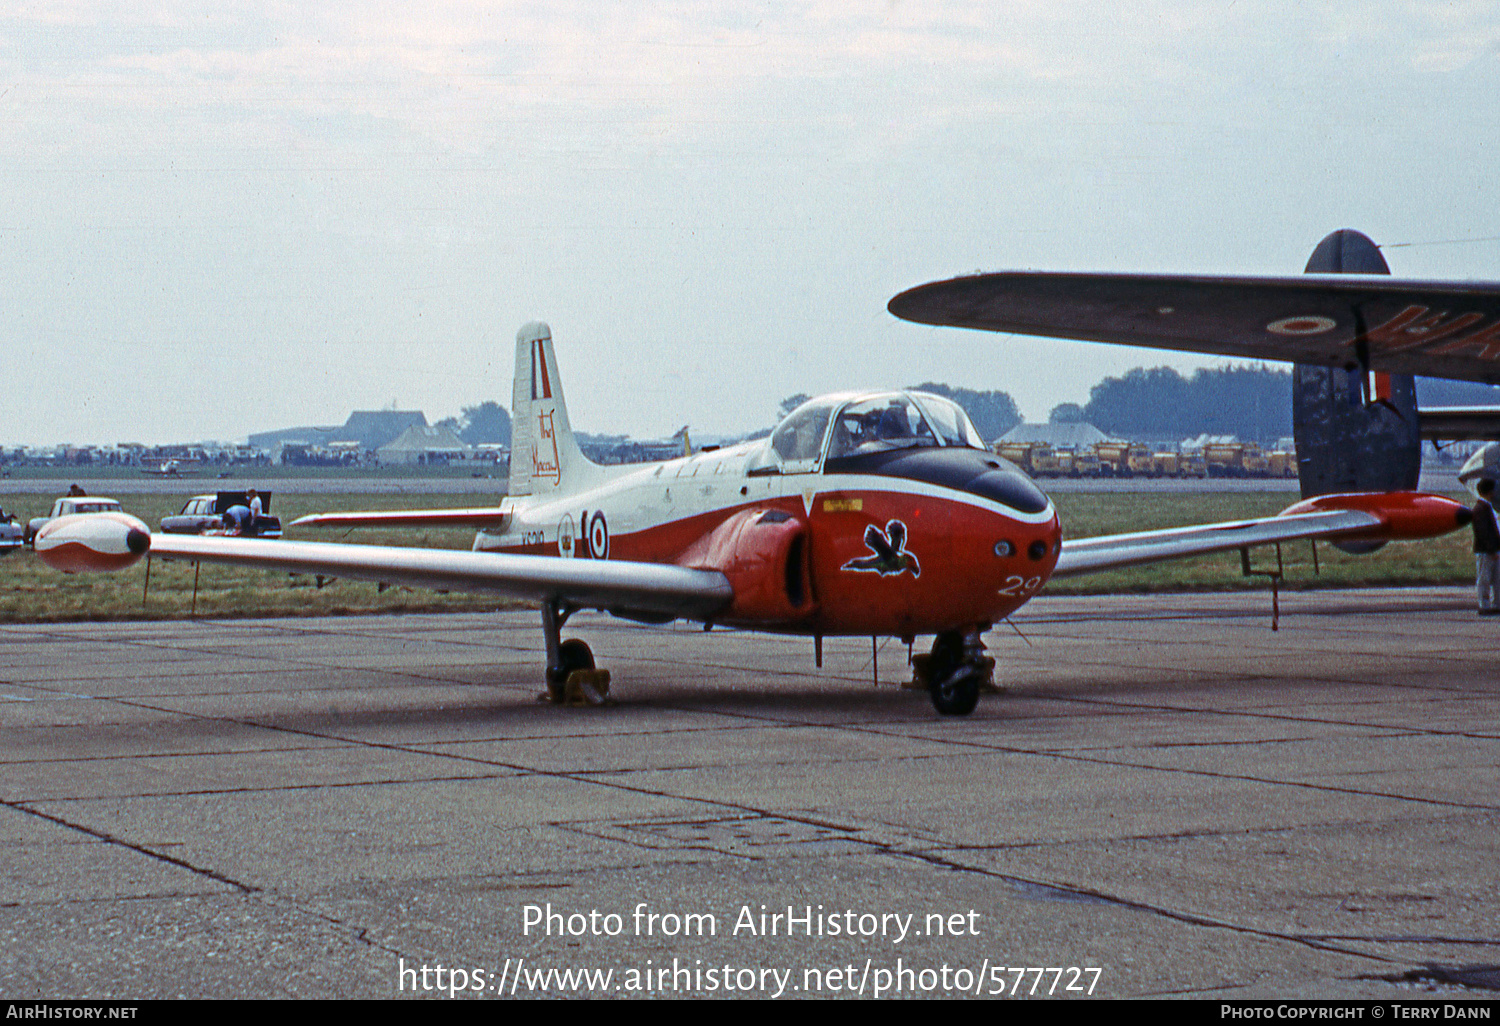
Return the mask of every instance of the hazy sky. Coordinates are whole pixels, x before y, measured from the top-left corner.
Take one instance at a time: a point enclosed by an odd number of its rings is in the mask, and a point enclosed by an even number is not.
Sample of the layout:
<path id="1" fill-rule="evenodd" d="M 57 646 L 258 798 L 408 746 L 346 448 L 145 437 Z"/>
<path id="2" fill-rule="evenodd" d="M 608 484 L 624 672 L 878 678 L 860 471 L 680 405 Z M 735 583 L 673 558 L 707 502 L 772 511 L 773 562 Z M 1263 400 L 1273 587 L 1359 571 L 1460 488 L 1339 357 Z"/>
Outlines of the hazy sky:
<path id="1" fill-rule="evenodd" d="M 19 0 L 0 9 L 0 337 L 5 361 L 0 443 L 194 440 L 342 419 L 353 409 L 401 405 L 437 419 L 489 398 L 508 404 L 515 331 L 530 318 L 551 323 L 575 427 L 652 437 L 691 423 L 698 432 L 736 432 L 767 424 L 788 394 L 933 381 L 1010 391 L 1030 420 L 1130 366 L 1208 364 L 1159 352 L 921 327 L 892 319 L 884 303 L 902 288 L 953 274 L 1010 268 L 1297 273 L 1319 237 L 1355 226 L 1385 244 L 1500 237 L 1500 5 L 1488 2 L 1033 2 L 578 3 L 573 0 L 359 3 Z M 1387 249 L 1400 276 L 1500 279 L 1500 241 Z"/>

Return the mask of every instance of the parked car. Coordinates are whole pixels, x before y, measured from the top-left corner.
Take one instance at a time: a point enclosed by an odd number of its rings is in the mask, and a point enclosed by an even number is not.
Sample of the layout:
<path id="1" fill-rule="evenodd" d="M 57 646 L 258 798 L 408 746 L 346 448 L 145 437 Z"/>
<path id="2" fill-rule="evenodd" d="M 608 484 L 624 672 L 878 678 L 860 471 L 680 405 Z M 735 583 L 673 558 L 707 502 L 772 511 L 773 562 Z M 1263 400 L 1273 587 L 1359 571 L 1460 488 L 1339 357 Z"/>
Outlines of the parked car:
<path id="1" fill-rule="evenodd" d="M 24 538 L 24 531 L 13 515 L 7 513 L 0 507 L 0 557 L 22 547 Z"/>
<path id="2" fill-rule="evenodd" d="M 234 506 L 249 507 L 249 497 L 246 491 L 225 491 L 191 497 L 179 513 L 160 519 L 160 530 L 164 533 L 193 534 L 224 533 L 226 529 L 224 513 Z M 262 514 L 254 520 L 253 531 L 244 532 L 259 537 L 278 538 L 282 536 L 282 526 L 279 518 L 269 515 L 271 494 L 267 492 L 258 492 L 262 507 Z"/>
<path id="3" fill-rule="evenodd" d="M 78 495 L 61 497 L 56 499 L 48 515 L 32 518 L 28 521 L 24 533 L 24 543 L 33 544 L 37 531 L 48 522 L 59 517 L 77 514 L 86 514 L 123 511 L 121 505 L 116 499 L 99 496 Z"/>

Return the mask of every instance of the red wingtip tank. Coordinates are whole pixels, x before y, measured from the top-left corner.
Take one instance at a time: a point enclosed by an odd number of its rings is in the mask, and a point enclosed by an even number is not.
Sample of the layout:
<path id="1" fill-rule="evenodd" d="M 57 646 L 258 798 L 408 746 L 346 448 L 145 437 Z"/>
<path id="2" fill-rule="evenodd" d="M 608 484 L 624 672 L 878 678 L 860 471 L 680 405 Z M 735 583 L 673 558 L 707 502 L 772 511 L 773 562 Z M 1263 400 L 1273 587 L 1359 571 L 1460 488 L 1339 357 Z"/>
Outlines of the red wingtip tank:
<path id="1" fill-rule="evenodd" d="M 52 520 L 39 529 L 35 538 L 35 552 L 48 567 L 67 573 L 115 571 L 129 567 L 150 550 L 150 533 L 146 523 L 125 513 L 109 512 L 71 515 Z"/>
<path id="2" fill-rule="evenodd" d="M 1346 509 L 1368 513 L 1382 520 L 1382 525 L 1360 533 L 1359 537 L 1378 541 L 1401 540 L 1417 540 L 1435 538 L 1468 525 L 1472 514 L 1466 506 L 1445 496 L 1411 491 L 1397 491 L 1322 495 L 1299 502 L 1282 511 L 1282 515 Z"/>

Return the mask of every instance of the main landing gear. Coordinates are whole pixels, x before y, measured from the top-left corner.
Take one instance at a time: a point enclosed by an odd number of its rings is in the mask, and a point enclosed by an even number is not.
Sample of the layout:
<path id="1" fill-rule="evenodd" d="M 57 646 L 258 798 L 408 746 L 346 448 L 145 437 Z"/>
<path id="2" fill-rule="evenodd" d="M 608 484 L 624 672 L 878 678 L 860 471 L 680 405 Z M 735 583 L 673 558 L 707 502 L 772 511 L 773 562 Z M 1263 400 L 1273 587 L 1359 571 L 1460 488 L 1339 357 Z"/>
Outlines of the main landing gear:
<path id="1" fill-rule="evenodd" d="M 560 633 L 562 626 L 576 609 L 553 599 L 542 604 L 542 616 L 547 655 L 547 691 L 539 698 L 556 704 L 578 707 L 610 704 L 609 693 L 610 671 L 597 669 L 589 646 L 580 639 L 561 640 Z"/>
<path id="2" fill-rule="evenodd" d="M 994 659 L 986 655 L 978 627 L 963 631 L 951 631 L 937 634 L 930 653 L 913 657 L 914 685 L 926 688 L 937 711 L 944 715 L 968 715 L 976 707 L 981 689 L 992 685 Z"/>

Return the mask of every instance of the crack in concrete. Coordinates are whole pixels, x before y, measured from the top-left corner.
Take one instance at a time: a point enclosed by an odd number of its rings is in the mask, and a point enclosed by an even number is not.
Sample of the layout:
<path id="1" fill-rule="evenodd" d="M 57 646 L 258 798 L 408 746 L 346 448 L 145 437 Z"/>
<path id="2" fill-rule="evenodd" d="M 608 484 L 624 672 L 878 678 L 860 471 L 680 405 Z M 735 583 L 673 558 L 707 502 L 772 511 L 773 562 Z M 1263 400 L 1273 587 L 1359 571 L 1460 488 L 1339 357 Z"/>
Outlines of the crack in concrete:
<path id="1" fill-rule="evenodd" d="M 184 759 L 205 757 L 210 758 L 218 757 L 285 753 L 338 751 L 349 746 L 341 744 L 316 745 L 195 751 L 161 752 L 144 752 L 110 755 L 81 755 L 56 758 L 0 759 L 0 766 L 17 767 L 119 761 Z"/>
<path id="2" fill-rule="evenodd" d="M 1157 703 L 1132 703 L 1100 698 L 1052 695 L 1042 696 L 1028 696 L 1059 702 L 1103 707 L 1115 710 L 1168 712 L 1179 715 L 1237 717 L 1354 728 L 1369 731 L 1403 731 L 1412 736 L 1461 737 L 1487 741 L 1497 739 L 1495 734 L 1480 734 L 1467 731 L 1405 725 L 1400 727 L 1343 719 L 1248 709 L 1236 709 Z M 1370 702 L 1361 704 L 1380 706 L 1387 703 Z"/>
<path id="3" fill-rule="evenodd" d="M 908 855 L 954 871 L 969 872 L 1004 881 L 1009 884 L 1043 888 L 1075 896 L 1075 900 L 1092 902 L 1149 914 L 1197 927 L 1219 929 L 1246 935 L 1289 942 L 1321 950 L 1392 964 L 1409 964 L 1409 960 L 1401 960 L 1341 946 L 1313 935 L 1295 934 L 1247 926 L 1199 914 L 1183 912 L 1086 888 L 1036 881 L 958 862 L 934 854 L 912 853 Z"/>
<path id="4" fill-rule="evenodd" d="M 26 815 L 30 815 L 110 844 L 130 850 L 164 863 L 169 864 L 234 888 L 245 894 L 257 893 L 260 888 L 234 879 L 216 871 L 195 865 L 183 859 L 162 853 L 144 845 L 126 840 L 101 830 L 68 820 L 21 803 L 0 799 L 0 804 Z"/>
<path id="5" fill-rule="evenodd" d="M 1276 779 L 1248 774 L 1236 774 L 1189 767 L 1165 767 L 1123 759 L 1109 759 L 1070 752 L 1037 750 L 976 739 L 936 738 L 924 736 L 924 739 L 947 744 L 1039 758 L 1078 762 L 1115 767 L 1123 767 L 1163 773 L 1176 773 L 1242 782 L 1255 783 L 1372 798 L 1381 798 L 1410 803 L 1487 812 L 1500 811 L 1500 805 L 1468 803 L 1302 781 Z M 907 739 L 910 735 L 896 734 L 881 728 L 851 726 L 843 729 L 855 729 L 868 733 Z"/>
<path id="6" fill-rule="evenodd" d="M 180 891 L 131 895 L 94 896 L 78 898 L 61 898 L 53 900 L 43 900 L 0 902 L 0 909 L 48 908 L 136 901 L 148 901 L 222 897 L 226 893 L 220 890 L 199 892 L 191 891 Z"/>
<path id="7" fill-rule="evenodd" d="M 132 799 L 148 799 L 308 791 L 360 787 L 381 787 L 478 780 L 513 779 L 535 775 L 521 771 L 516 773 L 462 775 L 431 777 L 395 778 L 355 781 L 336 781 L 268 786 L 246 786 L 242 787 L 159 792 L 140 792 L 13 799 L 6 800 L 7 804 L 29 807 L 38 804 L 61 804 Z"/>

